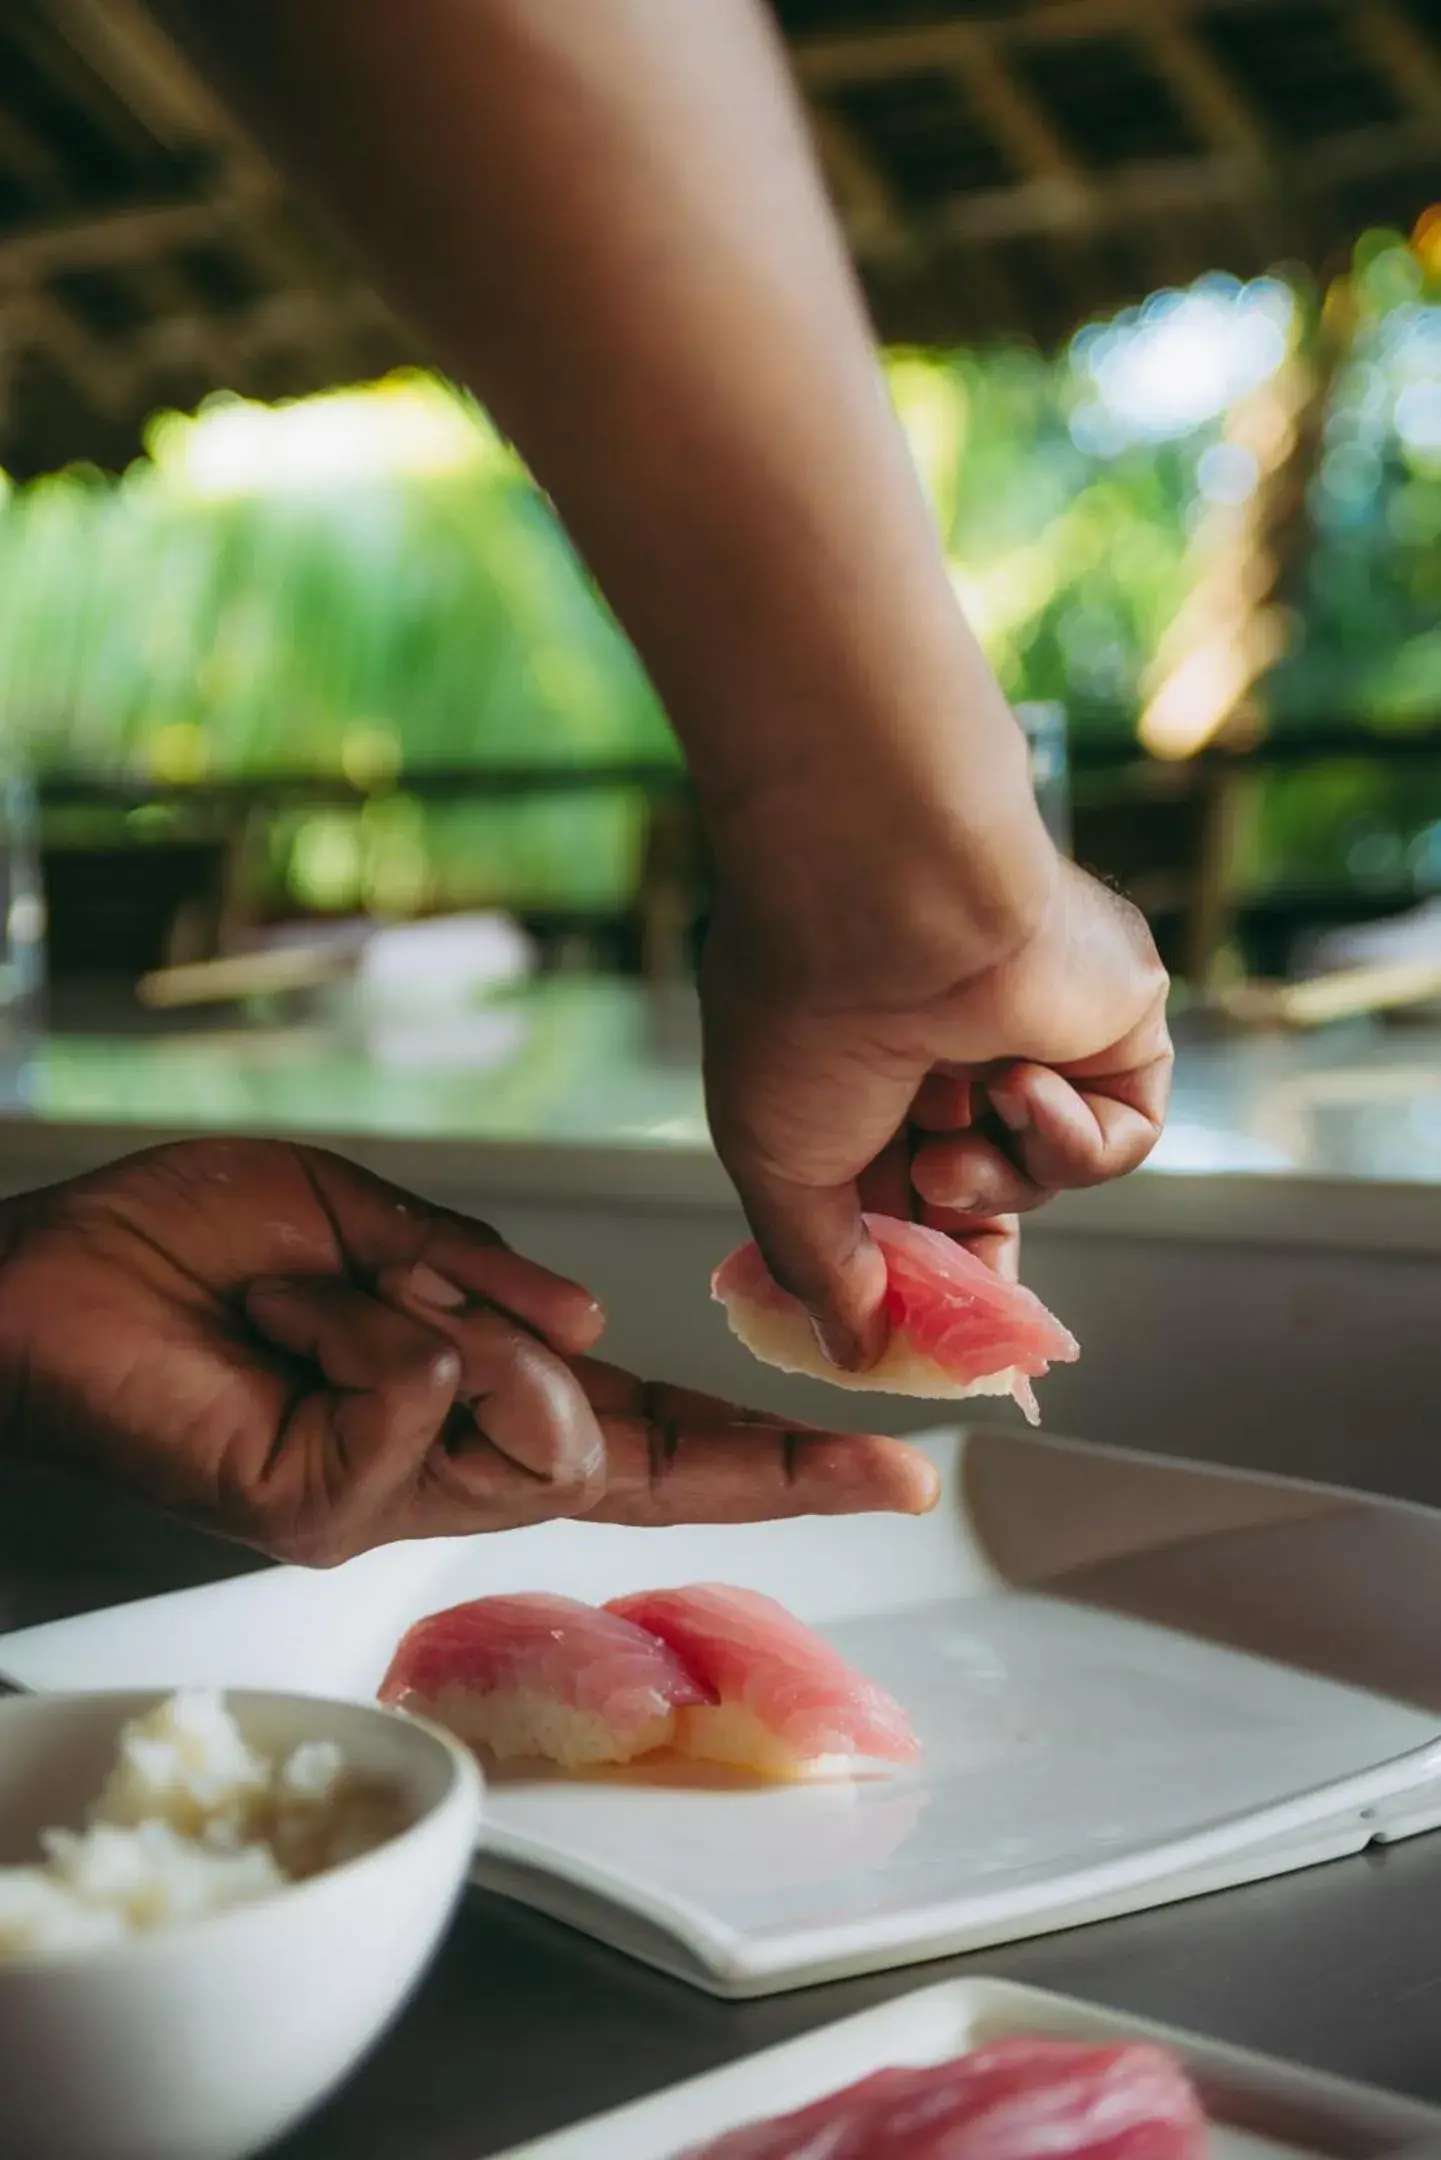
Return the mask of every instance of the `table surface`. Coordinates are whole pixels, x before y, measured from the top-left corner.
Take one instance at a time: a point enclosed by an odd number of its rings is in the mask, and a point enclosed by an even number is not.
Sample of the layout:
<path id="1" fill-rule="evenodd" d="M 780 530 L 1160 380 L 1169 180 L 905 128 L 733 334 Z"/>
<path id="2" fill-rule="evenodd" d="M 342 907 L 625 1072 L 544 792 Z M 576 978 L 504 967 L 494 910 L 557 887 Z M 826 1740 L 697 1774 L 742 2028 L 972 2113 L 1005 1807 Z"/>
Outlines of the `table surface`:
<path id="1" fill-rule="evenodd" d="M 1255 1887 L 968 1958 L 744 2005 L 719 2004 L 498 1898 L 470 1893 L 434 1967 L 399 2025 L 337 2099 L 280 2149 L 284 2160 L 483 2160 L 512 2146 L 910 1989 L 962 1972 L 986 1973 L 1057 1990 L 1441 2103 L 1441 1833 Z M 0 1472 L 0 1631 L 236 1572 L 236 1554 L 121 1503 L 16 1471 Z"/>
<path id="2" fill-rule="evenodd" d="M 1411 1845 L 1175 1908 L 909 1972 L 740 2006 L 716 2003 L 498 1899 L 473 1894 L 410 2012 L 337 2101 L 281 2149 L 288 2160 L 476 2160 L 936 1979 L 971 1971 L 1045 1987 L 1441 2102 L 1441 1835 Z"/>

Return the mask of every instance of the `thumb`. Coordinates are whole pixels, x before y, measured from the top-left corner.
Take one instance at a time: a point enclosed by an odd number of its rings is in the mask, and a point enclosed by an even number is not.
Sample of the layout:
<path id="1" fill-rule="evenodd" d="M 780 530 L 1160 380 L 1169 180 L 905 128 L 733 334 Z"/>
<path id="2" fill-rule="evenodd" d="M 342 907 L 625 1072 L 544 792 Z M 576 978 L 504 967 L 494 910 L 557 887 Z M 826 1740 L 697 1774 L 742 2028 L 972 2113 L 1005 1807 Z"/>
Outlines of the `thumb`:
<path id="1" fill-rule="evenodd" d="M 884 1307 L 887 1273 L 885 1260 L 865 1226 L 859 1195 L 854 1183 L 826 1188 L 805 1187 L 770 1175 L 734 1171 L 737 1188 L 760 1253 L 777 1285 L 797 1299 L 810 1315 L 820 1347 L 831 1363 L 844 1370 L 861 1371 L 873 1366 L 885 1348 L 887 1329 Z"/>

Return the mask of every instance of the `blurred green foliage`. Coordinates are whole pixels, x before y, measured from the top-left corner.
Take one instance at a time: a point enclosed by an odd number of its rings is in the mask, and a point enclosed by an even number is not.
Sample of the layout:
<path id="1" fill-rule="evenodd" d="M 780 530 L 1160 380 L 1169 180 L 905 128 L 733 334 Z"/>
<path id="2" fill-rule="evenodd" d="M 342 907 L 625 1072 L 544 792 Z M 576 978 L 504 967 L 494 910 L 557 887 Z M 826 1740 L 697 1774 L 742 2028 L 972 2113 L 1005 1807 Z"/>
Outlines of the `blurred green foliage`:
<path id="1" fill-rule="evenodd" d="M 383 787 L 410 769 L 675 760 L 674 744 L 634 654 L 595 595 L 546 502 L 476 413 L 436 383 L 406 379 L 272 415 L 223 400 L 191 424 L 168 417 L 154 427 L 150 456 L 115 483 L 71 470 L 12 493 L 0 512 L 0 728 L 39 775 L 140 776 L 170 783 L 310 772 Z M 583 797 L 432 805 L 389 794 L 364 808 L 279 818 L 270 855 L 298 901 L 322 908 L 487 904 L 589 909 L 622 904 L 635 885 L 644 807 L 630 789 Z"/>
<path id="2" fill-rule="evenodd" d="M 274 410 L 218 399 L 192 420 L 166 415 L 153 426 L 148 456 L 117 482 L 71 470 L 12 493 L 0 508 L 0 733 L 39 774 L 175 783 L 310 772 L 400 790 L 365 807 L 278 814 L 268 847 L 268 877 L 307 907 L 393 910 L 502 901 L 534 907 L 602 908 L 622 902 L 635 885 L 645 812 L 629 790 L 499 803 L 425 804 L 403 792 L 407 772 L 676 761 L 675 747 L 649 686 L 538 491 L 473 406 L 427 377 L 400 377 L 372 389 Z M 1013 695 L 1063 700 L 1080 730 L 1126 731 L 1147 656 L 1184 589 L 1187 524 L 1198 442 L 1110 440 L 1077 426 L 1094 391 L 1081 347 L 1059 365 L 1025 349 L 893 360 L 894 392 L 942 526 L 957 586 Z"/>
<path id="3" fill-rule="evenodd" d="M 1409 239 L 1393 231 L 1369 231 L 1357 244 L 1348 276 L 1333 289 L 1332 301 L 1348 320 L 1348 351 L 1332 390 L 1322 454 L 1309 499 L 1309 542 L 1294 603 L 1290 648 L 1265 685 L 1271 727 L 1279 738 L 1315 727 L 1349 728 L 1383 746 L 1390 740 L 1441 726 L 1441 224 L 1432 213 Z M 1353 889 L 1361 896 L 1400 898 L 1441 888 L 1441 759 L 1338 758 L 1262 776 L 1254 791 L 1245 883 L 1259 890 Z"/>
<path id="4" fill-rule="evenodd" d="M 941 527 L 957 591 L 1009 695 L 1018 700 L 1058 701 L 1067 709 L 1074 740 L 1132 733 L 1145 667 L 1187 589 L 1186 550 L 1195 499 L 1195 465 L 1212 432 L 1200 429 L 1178 442 L 1091 439 L 1075 422 L 1087 403 L 1079 370 L 1021 347 L 981 353 L 896 356 L 892 385 Z"/>
<path id="5" fill-rule="evenodd" d="M 1441 299 L 1419 251 L 1394 233 L 1369 233 L 1358 245 L 1346 296 L 1356 318 L 1348 359 L 1339 372 L 1326 421 L 1325 445 L 1310 497 L 1311 547 L 1306 561 L 1291 652 L 1272 677 L 1269 702 L 1276 727 L 1303 725 L 1317 717 L 1355 719 L 1380 730 L 1433 726 L 1441 715 Z"/>
<path id="6" fill-rule="evenodd" d="M 40 774 L 184 782 L 336 774 L 375 794 L 363 807 L 277 811 L 266 845 L 266 881 L 307 907 L 404 913 L 440 904 L 602 909 L 624 902 L 637 878 L 645 806 L 628 787 L 490 803 L 420 801 L 404 780 L 427 770 L 677 762 L 656 698 L 537 488 L 469 402 L 426 376 L 403 376 L 372 388 L 271 410 L 221 398 L 192 418 L 158 418 L 145 457 L 118 481 L 73 470 L 0 495 L 0 741 Z M 1296 324 L 1296 297 L 1279 281 L 1212 278 L 1085 329 L 1055 358 L 1025 348 L 891 355 L 889 379 L 963 601 L 1011 697 L 1064 705 L 1077 749 L 1131 736 L 1156 647 L 1189 588 L 1193 537 L 1210 504 L 1242 501 L 1255 476 L 1224 432 L 1228 410 L 1280 362 Z M 1333 402 L 1312 508 L 1315 538 L 1291 652 L 1267 688 L 1278 728 L 1341 715 L 1382 732 L 1441 717 L 1441 316 L 1424 236 L 1367 235 L 1349 285 L 1359 328 Z M 1441 779 L 1361 762 L 1269 775 L 1255 790 L 1246 876 L 1250 885 L 1423 878 L 1440 855 Z"/>
<path id="7" fill-rule="evenodd" d="M 0 723 L 40 772 L 139 773 L 168 781 L 295 772 L 343 772 L 362 782 L 421 768 L 674 759 L 674 746 L 652 693 L 545 501 L 475 412 L 435 382 L 408 379 L 274 413 L 222 400 L 189 423 L 169 415 L 152 430 L 152 455 L 115 483 L 71 470 L 14 492 L 0 517 Z M 1209 430 L 1158 443 L 1085 434 L 1085 366 L 1018 348 L 978 354 L 895 356 L 891 383 L 943 530 L 958 589 L 1012 694 L 1067 702 L 1080 727 L 1126 728 L 1147 657 L 1182 595 L 1195 462 Z"/>
<path id="8" fill-rule="evenodd" d="M 191 423 L 167 417 L 152 430 L 152 454 L 116 482 L 68 471 L 14 492 L 0 518 L 0 716 L 39 771 L 142 772 L 167 781 L 312 770 L 374 780 L 411 767 L 669 757 L 670 737 L 636 660 L 595 594 L 547 504 L 481 421 L 439 385 L 407 380 L 279 411 L 237 408 L 250 427 L 234 451 L 254 453 L 249 475 L 211 448 L 232 412 L 223 401 Z M 292 467 L 286 451 L 304 453 L 306 417 L 323 440 L 327 407 L 347 416 L 356 451 L 351 475 Z M 420 443 L 432 470 L 388 463 L 382 422 L 396 412 L 451 421 L 448 441 Z M 381 435 L 382 457 L 365 458 L 370 420 Z"/>

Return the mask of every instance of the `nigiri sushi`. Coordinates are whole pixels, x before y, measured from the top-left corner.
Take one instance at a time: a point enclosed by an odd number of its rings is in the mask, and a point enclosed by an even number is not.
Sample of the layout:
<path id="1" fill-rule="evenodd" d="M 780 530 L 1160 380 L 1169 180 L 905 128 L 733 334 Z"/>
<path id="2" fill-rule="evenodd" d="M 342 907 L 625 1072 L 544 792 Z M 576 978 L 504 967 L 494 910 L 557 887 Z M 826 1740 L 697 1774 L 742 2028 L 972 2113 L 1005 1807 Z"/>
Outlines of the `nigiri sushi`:
<path id="1" fill-rule="evenodd" d="M 677 1708 L 675 1747 L 694 1759 L 736 1766 L 779 1780 L 841 1775 L 867 1762 L 911 1763 L 921 1753 L 902 1708 L 881 1688 L 853 1669 L 833 1648 L 771 1598 L 752 1591 L 712 1584 L 633 1594 L 613 1600 L 605 1610 L 644 1629 L 676 1655 L 705 1698 Z"/>
<path id="2" fill-rule="evenodd" d="M 1029 1290 L 1005 1280 L 950 1237 L 924 1226 L 869 1214 L 864 1219 L 888 1266 L 886 1309 L 891 1331 L 886 1353 L 873 1369 L 856 1374 L 836 1370 L 821 1352 L 805 1309 L 773 1281 L 754 1242 L 740 1247 L 721 1264 L 712 1278 L 712 1294 L 724 1307 L 733 1332 L 758 1359 L 781 1370 L 829 1380 L 844 1386 L 933 1399 L 1011 1395 L 1033 1425 L 1040 1419 L 1031 1383 L 1051 1366 L 1078 1358 L 1079 1344 Z"/>
<path id="3" fill-rule="evenodd" d="M 433 1719 L 468 1744 L 503 1760 L 541 1757 L 568 1768 L 627 1763 L 673 1742 L 678 1710 L 711 1700 L 671 1648 L 624 1617 L 563 1596 L 517 1594 L 482 1598 L 432 1615 L 416 1623 L 401 1640 L 379 1693 L 379 1699 Z"/>
<path id="4" fill-rule="evenodd" d="M 1203 2160 L 1208 2126 L 1200 2102 L 1179 2064 L 1162 2049 L 1143 2043 L 1098 2047 L 1059 2039 L 1005 2039 L 939 2065 L 886 2069 L 789 2115 L 740 2128 L 678 2156 L 676 2160 L 813 2160 L 823 2152 L 826 2160 Z"/>

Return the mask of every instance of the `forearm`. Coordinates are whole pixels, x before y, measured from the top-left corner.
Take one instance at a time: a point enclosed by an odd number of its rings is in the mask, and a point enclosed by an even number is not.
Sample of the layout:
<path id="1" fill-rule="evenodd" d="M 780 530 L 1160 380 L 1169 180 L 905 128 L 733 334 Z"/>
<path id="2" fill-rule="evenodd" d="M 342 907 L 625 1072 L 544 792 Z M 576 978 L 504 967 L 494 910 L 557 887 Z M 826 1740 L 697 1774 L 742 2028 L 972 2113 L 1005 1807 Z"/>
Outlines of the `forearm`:
<path id="1" fill-rule="evenodd" d="M 476 388 L 551 494 L 648 668 L 681 736 L 714 834 L 744 864 L 805 829 L 816 875 L 828 846 L 840 864 L 876 829 L 935 821 L 939 850 L 973 864 L 978 912 L 1004 914 L 1046 866 L 1018 734 L 954 601 L 926 508 L 884 396 L 868 331 L 770 34 L 756 0 L 605 0 L 166 0 L 161 10 L 244 106 L 285 163 L 331 205 L 396 301 L 426 330 L 443 360 Z"/>

